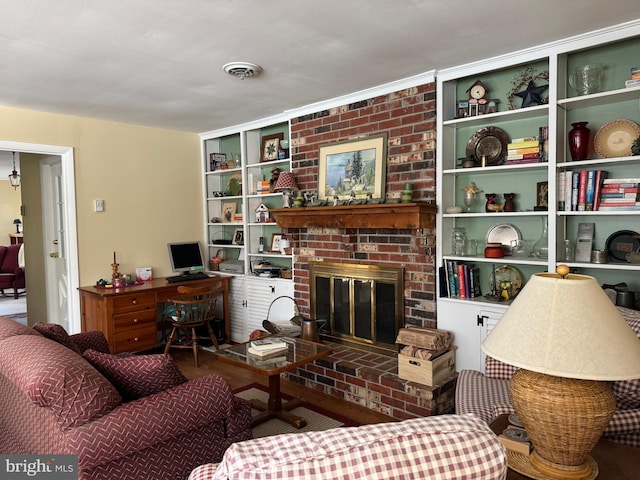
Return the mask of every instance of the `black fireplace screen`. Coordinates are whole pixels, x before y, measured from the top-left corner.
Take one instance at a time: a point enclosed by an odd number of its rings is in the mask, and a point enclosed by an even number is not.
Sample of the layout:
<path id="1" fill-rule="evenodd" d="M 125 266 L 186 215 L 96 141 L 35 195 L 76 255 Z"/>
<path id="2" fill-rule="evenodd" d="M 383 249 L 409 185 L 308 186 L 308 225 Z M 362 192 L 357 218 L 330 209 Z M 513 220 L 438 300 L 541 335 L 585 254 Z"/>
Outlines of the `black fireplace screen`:
<path id="1" fill-rule="evenodd" d="M 321 262 L 312 262 L 310 270 L 311 278 L 311 310 L 312 318 L 328 320 L 324 335 L 335 341 L 358 344 L 396 352 L 395 340 L 403 318 L 403 274 L 401 268 L 346 264 L 333 264 Z"/>

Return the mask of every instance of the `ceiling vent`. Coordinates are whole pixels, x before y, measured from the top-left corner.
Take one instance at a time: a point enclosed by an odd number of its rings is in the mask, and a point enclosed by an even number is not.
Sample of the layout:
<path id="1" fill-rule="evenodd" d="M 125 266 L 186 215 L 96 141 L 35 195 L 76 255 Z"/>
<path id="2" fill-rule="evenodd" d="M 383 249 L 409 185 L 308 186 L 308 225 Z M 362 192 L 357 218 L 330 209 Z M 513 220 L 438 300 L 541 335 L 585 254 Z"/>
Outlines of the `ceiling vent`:
<path id="1" fill-rule="evenodd" d="M 241 79 L 258 76 L 262 72 L 262 68 L 258 65 L 252 63 L 244 62 L 232 62 L 224 65 L 223 70 L 230 75 L 235 76 Z"/>

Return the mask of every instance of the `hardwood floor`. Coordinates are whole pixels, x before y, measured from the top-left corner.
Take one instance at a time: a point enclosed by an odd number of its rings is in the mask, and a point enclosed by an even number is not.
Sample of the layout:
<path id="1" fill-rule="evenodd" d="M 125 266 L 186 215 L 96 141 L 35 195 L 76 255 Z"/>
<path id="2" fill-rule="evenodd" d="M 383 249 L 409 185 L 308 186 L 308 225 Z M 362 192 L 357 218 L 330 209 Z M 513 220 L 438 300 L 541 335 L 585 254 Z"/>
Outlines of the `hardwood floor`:
<path id="1" fill-rule="evenodd" d="M 233 390 L 252 383 L 257 383 L 268 386 L 268 377 L 241 368 L 237 368 L 223 362 L 217 361 L 213 353 L 206 351 L 199 351 L 199 368 L 195 367 L 193 356 L 191 350 L 184 350 L 172 349 L 171 354 L 176 361 L 180 369 L 187 378 L 195 378 L 212 373 L 217 373 L 227 380 Z M 347 401 L 338 399 L 291 382 L 286 380 L 282 380 L 281 387 L 283 392 L 290 395 L 303 398 L 309 403 L 343 416 L 350 418 L 361 424 L 369 424 L 394 421 L 392 418 Z"/>

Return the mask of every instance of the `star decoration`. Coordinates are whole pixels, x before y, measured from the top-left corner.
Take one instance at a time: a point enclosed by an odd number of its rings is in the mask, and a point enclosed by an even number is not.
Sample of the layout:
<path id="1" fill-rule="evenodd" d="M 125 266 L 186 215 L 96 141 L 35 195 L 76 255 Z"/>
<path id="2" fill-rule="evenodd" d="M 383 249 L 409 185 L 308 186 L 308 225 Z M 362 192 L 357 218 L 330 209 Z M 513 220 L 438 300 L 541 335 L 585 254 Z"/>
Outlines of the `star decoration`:
<path id="1" fill-rule="evenodd" d="M 543 104 L 544 102 L 541 95 L 544 91 L 548 89 L 549 85 L 545 85 L 536 87 L 534 81 L 529 81 L 527 88 L 525 91 L 515 93 L 513 94 L 523 99 L 521 107 L 524 108 L 532 105 L 533 104 Z"/>

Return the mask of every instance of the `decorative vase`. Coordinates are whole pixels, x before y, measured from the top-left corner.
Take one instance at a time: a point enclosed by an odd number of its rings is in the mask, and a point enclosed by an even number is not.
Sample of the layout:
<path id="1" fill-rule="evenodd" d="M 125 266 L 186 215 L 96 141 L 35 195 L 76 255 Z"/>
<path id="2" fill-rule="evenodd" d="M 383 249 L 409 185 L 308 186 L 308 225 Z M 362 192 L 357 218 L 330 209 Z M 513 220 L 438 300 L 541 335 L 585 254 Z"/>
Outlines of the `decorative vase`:
<path id="1" fill-rule="evenodd" d="M 577 122 L 572 124 L 572 128 L 568 134 L 569 149 L 573 161 L 584 160 L 588 158 L 588 154 L 590 134 L 590 129 L 585 126 L 589 123 L 587 122 Z"/>
<path id="2" fill-rule="evenodd" d="M 404 188 L 401 194 L 401 203 L 411 203 L 413 200 L 413 185 L 410 183 L 404 183 Z"/>
<path id="3" fill-rule="evenodd" d="M 549 244 L 548 233 L 548 225 L 546 217 L 542 217 L 543 227 L 543 231 L 541 236 L 535 243 L 533 249 L 533 255 L 538 258 L 543 259 L 548 259 L 549 249 L 548 242 Z"/>

